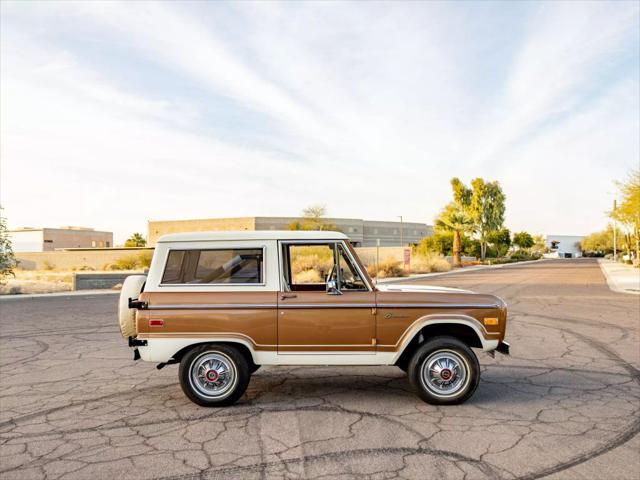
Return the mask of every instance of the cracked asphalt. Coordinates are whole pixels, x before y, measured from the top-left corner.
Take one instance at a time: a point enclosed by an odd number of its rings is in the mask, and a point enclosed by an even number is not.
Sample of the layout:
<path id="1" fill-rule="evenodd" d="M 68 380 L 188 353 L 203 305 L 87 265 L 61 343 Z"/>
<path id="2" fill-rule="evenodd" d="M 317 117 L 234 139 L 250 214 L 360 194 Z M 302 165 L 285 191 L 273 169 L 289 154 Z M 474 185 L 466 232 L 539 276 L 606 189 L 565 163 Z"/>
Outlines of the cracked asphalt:
<path id="1" fill-rule="evenodd" d="M 116 326 L 116 295 L 7 300 L 0 302 L 0 479 L 116 479 L 125 478 L 226 479 L 282 478 L 461 479 L 638 479 L 640 474 L 640 354 L 639 349 L 640 297 L 611 292 L 595 260 L 552 261 L 436 277 L 420 283 L 459 287 L 497 294 L 507 301 L 511 310 L 506 339 L 513 345 L 511 357 L 479 353 L 483 379 L 473 399 L 461 406 L 438 407 L 425 404 L 414 395 L 403 372 L 394 367 L 263 367 L 254 375 L 246 395 L 236 406 L 223 409 L 203 409 L 188 401 L 178 386 L 176 365 L 157 371 L 152 363 L 134 362 Z"/>

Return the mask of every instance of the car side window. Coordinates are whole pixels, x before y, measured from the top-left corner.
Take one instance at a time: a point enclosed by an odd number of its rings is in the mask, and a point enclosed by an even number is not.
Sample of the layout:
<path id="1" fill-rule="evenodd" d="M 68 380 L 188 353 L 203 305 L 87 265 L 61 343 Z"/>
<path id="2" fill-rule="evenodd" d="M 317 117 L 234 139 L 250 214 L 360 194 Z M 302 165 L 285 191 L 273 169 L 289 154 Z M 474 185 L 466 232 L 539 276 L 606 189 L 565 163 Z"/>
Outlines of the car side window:
<path id="1" fill-rule="evenodd" d="M 368 290 L 360 274 L 353 264 L 350 258 L 346 253 L 343 246 L 340 244 L 338 248 L 339 254 L 340 276 L 340 290 L 357 291 L 366 291 Z"/>
<path id="2" fill-rule="evenodd" d="M 285 244 L 283 251 L 285 263 L 285 281 L 290 291 L 324 291 L 326 288 L 326 280 L 328 276 L 332 271 L 334 263 L 334 242 L 325 244 Z"/>
<path id="3" fill-rule="evenodd" d="M 170 250 L 162 279 L 162 284 L 263 284 L 263 252 L 262 248 L 248 249 Z"/>
<path id="4" fill-rule="evenodd" d="M 284 244 L 282 251 L 283 259 L 285 289 L 291 291 L 325 291 L 327 279 L 338 280 L 338 267 L 339 265 L 340 289 L 347 291 L 368 291 L 367 287 L 342 245 L 334 242 L 326 243 L 302 244 L 296 243 Z"/>

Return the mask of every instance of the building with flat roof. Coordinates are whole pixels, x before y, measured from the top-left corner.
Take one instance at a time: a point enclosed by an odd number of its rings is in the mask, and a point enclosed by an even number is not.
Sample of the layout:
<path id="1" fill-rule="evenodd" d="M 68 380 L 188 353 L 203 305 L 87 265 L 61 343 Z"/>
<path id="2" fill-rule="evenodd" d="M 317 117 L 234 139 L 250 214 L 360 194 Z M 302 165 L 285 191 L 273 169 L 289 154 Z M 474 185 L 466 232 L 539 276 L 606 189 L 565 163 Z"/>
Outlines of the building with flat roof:
<path id="1" fill-rule="evenodd" d="M 7 231 L 12 244 L 13 252 L 39 252 L 52 251 L 57 249 L 72 248 L 105 248 L 113 246 L 113 232 L 97 231 L 91 228 L 68 226 L 57 228 L 40 228 L 24 227 Z"/>
<path id="2" fill-rule="evenodd" d="M 375 221 L 359 219 L 339 218 L 325 218 L 325 222 L 336 226 L 338 230 L 346 235 L 354 246 L 363 247 L 375 247 L 379 238 L 381 246 L 393 246 L 408 245 L 419 242 L 423 237 L 432 235 L 433 227 L 424 223 Z M 159 237 L 165 234 L 187 232 L 218 231 L 237 231 L 288 230 L 290 224 L 297 221 L 304 221 L 302 217 L 239 217 L 235 218 L 221 218 L 182 220 L 148 221 L 148 245 L 152 246 L 156 244 Z"/>

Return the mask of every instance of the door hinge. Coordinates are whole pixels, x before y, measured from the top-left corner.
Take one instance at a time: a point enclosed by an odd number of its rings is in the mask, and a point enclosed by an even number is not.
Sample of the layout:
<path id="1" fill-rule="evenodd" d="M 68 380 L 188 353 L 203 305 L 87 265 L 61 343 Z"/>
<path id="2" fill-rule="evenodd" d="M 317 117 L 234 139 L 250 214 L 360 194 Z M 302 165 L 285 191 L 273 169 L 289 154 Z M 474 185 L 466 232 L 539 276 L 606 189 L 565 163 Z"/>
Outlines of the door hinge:
<path id="1" fill-rule="evenodd" d="M 371 310 L 371 314 L 374 315 L 376 315 L 377 311 L 377 308 L 375 307 L 374 306 Z"/>

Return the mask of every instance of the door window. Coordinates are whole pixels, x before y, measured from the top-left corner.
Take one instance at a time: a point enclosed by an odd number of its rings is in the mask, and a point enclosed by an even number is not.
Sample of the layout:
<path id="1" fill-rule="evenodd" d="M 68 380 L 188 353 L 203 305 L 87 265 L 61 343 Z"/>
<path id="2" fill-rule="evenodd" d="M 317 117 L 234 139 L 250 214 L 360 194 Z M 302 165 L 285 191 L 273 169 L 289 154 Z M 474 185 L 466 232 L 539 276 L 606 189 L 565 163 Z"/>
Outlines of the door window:
<path id="1" fill-rule="evenodd" d="M 367 286 L 341 243 L 330 242 L 328 243 L 300 244 L 284 244 L 283 249 L 283 260 L 284 286 L 287 291 L 325 291 L 327 279 L 335 280 L 341 291 L 368 291 Z"/>

